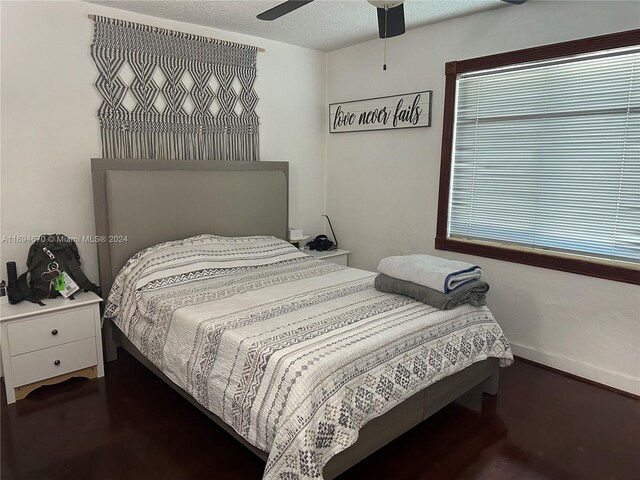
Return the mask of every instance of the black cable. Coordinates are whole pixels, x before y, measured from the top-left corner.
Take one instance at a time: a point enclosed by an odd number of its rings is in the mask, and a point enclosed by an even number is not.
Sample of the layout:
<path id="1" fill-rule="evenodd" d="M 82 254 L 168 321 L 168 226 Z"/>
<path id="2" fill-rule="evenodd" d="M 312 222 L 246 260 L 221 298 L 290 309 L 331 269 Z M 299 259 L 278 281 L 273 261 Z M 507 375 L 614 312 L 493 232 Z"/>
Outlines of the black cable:
<path id="1" fill-rule="evenodd" d="M 330 226 L 331 231 L 334 238 L 335 244 L 335 248 L 339 247 L 338 246 L 338 241 L 334 230 L 332 226 L 331 221 L 328 215 L 323 214 L 322 216 L 326 217 Z"/>

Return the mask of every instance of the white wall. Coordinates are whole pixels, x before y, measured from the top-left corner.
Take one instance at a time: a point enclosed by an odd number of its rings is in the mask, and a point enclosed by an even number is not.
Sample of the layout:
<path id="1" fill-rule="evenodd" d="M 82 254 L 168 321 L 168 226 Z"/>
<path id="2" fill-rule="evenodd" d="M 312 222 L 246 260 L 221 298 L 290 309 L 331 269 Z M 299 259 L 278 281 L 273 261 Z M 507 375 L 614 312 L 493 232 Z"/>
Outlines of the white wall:
<path id="1" fill-rule="evenodd" d="M 99 127 L 96 116 L 100 98 L 93 85 L 98 73 L 89 54 L 93 22 L 87 18 L 88 12 L 263 47 L 267 52 L 258 54 L 258 74 L 256 90 L 260 99 L 257 109 L 260 119 L 261 160 L 282 160 L 290 162 L 290 223 L 311 233 L 323 230 L 324 197 L 326 53 L 258 38 L 150 17 L 82 2 L 17 2 L 1 1 L 1 8 L 1 232 L 2 236 L 29 235 L 58 232 L 74 236 L 95 234 L 89 158 L 101 156 Z M 4 242 L 0 250 L 0 278 L 6 278 L 5 261 L 15 260 L 24 271 L 28 245 Z M 80 243 L 79 247 L 86 273 L 91 280 L 98 281 L 96 245 Z"/>
<path id="2" fill-rule="evenodd" d="M 327 135 L 327 207 L 343 247 L 352 251 L 351 265 L 374 270 L 380 258 L 393 254 L 434 253 L 444 88 L 444 62 L 636 28 L 640 27 L 640 2 L 550 2 L 532 1 L 522 6 L 503 8 L 417 29 L 388 41 L 387 72 L 381 71 L 383 42 L 376 40 L 329 53 L 327 80 L 328 103 L 433 89 L 433 119 L 431 128 Z M 517 354 L 640 395 L 640 292 L 637 286 L 489 259 L 439 251 L 438 255 L 482 264 L 491 287 L 489 305 L 511 341 Z"/>

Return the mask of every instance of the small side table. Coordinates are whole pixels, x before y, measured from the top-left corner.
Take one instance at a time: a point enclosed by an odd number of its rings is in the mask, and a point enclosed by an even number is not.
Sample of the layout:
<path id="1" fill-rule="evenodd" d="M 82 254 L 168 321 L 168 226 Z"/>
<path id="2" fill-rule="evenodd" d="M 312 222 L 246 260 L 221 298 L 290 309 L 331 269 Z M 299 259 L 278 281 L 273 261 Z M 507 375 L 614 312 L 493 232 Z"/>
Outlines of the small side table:
<path id="1" fill-rule="evenodd" d="M 322 260 L 341 265 L 348 266 L 348 256 L 350 253 L 350 251 L 339 249 L 334 250 L 321 251 L 311 250 L 304 250 L 304 253 L 306 253 L 317 259 Z"/>
<path id="2" fill-rule="evenodd" d="M 42 300 L 46 305 L 42 306 L 25 301 L 15 305 L 5 304 L 0 305 L 0 341 L 7 399 L 8 404 L 24 398 L 32 391 L 43 385 L 55 384 L 73 377 L 95 378 L 104 376 L 104 368 L 102 351 L 101 324 L 99 305 L 102 299 L 91 291 L 74 294 L 75 299 L 71 300 L 60 297 Z"/>

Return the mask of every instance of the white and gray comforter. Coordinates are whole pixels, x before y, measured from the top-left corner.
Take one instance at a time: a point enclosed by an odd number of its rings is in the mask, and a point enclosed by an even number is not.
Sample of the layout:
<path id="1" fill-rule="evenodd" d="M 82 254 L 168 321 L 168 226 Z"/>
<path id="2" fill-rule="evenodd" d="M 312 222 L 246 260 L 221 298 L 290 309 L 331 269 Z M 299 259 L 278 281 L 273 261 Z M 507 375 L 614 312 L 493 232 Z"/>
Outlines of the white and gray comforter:
<path id="1" fill-rule="evenodd" d="M 360 427 L 430 384 L 487 357 L 500 357 L 502 366 L 512 363 L 512 353 L 502 330 L 486 307 L 463 306 L 444 312 L 404 296 L 382 293 L 373 288 L 375 274 L 310 258 L 286 242 L 268 236 L 232 238 L 205 235 L 146 248 L 130 259 L 115 280 L 104 314 L 113 319 L 135 346 L 174 382 L 226 422 L 255 447 L 270 452 L 263 479 L 319 479 L 329 458 L 356 442 Z"/>

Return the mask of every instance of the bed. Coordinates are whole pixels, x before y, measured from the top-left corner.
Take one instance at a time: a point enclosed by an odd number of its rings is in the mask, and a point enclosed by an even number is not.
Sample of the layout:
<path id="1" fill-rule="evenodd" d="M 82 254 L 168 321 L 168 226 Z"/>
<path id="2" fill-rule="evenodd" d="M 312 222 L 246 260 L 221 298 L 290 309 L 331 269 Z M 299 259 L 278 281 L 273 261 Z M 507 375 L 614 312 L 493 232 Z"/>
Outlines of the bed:
<path id="1" fill-rule="evenodd" d="M 487 308 L 464 306 L 444 313 L 399 295 L 384 294 L 373 289 L 373 273 L 312 259 L 284 241 L 288 215 L 288 164 L 281 162 L 216 162 L 116 160 L 92 159 L 97 236 L 110 240 L 99 243 L 100 282 L 109 299 L 105 311 L 105 349 L 109 360 L 120 345 L 243 444 L 266 461 L 264 479 L 331 479 L 454 400 L 479 401 L 483 391 L 496 394 L 498 364 L 507 365 L 512 359 L 509 345 Z"/>

